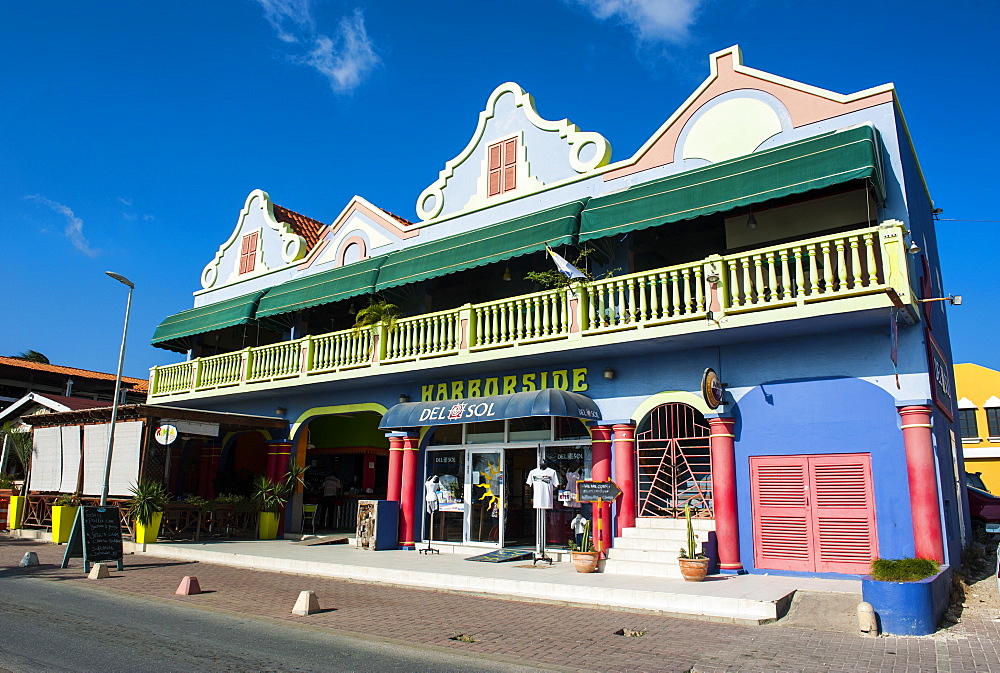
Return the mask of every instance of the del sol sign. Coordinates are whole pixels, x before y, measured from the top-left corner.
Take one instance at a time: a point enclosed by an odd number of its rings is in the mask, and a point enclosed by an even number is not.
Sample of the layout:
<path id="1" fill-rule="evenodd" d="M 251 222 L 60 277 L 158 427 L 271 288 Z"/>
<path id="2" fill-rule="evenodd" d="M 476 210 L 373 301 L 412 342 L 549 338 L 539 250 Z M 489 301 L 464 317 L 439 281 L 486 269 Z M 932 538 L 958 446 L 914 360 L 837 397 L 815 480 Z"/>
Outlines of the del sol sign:
<path id="1" fill-rule="evenodd" d="M 575 368 L 474 379 L 454 381 L 447 383 L 434 383 L 421 386 L 421 402 L 429 402 L 493 396 L 535 391 L 547 388 L 554 388 L 575 392 L 583 392 L 588 390 L 587 376 L 588 368 Z"/>

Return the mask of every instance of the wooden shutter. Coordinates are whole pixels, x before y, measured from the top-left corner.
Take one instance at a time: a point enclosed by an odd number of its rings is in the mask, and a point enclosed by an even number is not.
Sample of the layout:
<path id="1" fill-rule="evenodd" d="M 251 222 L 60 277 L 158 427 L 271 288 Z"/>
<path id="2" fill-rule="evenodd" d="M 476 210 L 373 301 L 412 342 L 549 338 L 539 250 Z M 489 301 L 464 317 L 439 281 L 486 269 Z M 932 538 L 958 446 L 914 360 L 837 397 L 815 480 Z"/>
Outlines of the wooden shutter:
<path id="1" fill-rule="evenodd" d="M 239 271 L 240 274 L 250 273 L 254 270 L 257 250 L 258 246 L 258 232 L 253 232 L 244 236 L 242 240 Z"/>
<path id="2" fill-rule="evenodd" d="M 813 456 L 809 458 L 813 497 L 812 509 L 814 533 L 816 541 L 816 571 L 868 574 L 872 559 L 877 557 L 874 510 L 869 456 L 864 454 Z"/>
<path id="3" fill-rule="evenodd" d="M 871 560 L 877 557 L 877 538 L 869 454 L 831 454 L 831 455 L 755 457 L 750 458 L 755 561 L 756 568 L 766 569 L 863 574 L 868 573 Z"/>
<path id="4" fill-rule="evenodd" d="M 501 157 L 501 146 L 499 143 L 488 148 L 488 164 L 489 168 L 488 183 L 488 196 L 493 196 L 499 194 L 502 188 L 503 168 Z"/>
<path id="5" fill-rule="evenodd" d="M 786 570 L 811 570 L 812 530 L 809 519 L 808 480 L 807 463 L 803 456 L 785 457 L 755 457 L 750 459 L 752 502 L 754 529 L 755 565 L 759 568 Z"/>
<path id="6" fill-rule="evenodd" d="M 504 177 L 502 190 L 505 192 L 515 189 L 516 185 L 517 142 L 517 139 L 511 139 L 503 142 L 503 173 Z"/>

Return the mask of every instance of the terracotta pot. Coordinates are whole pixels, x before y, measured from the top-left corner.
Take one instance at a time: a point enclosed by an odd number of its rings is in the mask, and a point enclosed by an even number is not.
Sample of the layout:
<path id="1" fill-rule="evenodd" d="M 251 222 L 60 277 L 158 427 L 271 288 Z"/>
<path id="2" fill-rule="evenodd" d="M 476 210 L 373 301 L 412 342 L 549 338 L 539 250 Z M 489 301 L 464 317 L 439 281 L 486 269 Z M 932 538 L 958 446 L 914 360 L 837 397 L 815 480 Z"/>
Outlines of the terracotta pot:
<path id="1" fill-rule="evenodd" d="M 573 563 L 577 572 L 584 573 L 591 573 L 596 571 L 598 566 L 599 556 L 599 552 L 587 552 L 573 551 L 571 554 Z"/>
<path id="2" fill-rule="evenodd" d="M 682 575 L 685 581 L 699 582 L 705 579 L 710 561 L 710 559 L 692 559 L 678 558 L 678 561 Z"/>

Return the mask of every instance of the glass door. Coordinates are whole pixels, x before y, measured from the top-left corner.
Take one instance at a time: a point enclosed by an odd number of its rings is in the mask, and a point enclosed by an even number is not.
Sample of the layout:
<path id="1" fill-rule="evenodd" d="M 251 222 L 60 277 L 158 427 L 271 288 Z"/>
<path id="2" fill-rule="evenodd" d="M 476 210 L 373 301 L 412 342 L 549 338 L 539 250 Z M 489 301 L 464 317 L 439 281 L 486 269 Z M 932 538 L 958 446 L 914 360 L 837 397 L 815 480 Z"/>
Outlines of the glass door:
<path id="1" fill-rule="evenodd" d="M 466 478 L 467 500 L 469 504 L 466 535 L 466 539 L 471 543 L 502 546 L 506 511 L 506 503 L 503 466 L 503 451 L 499 449 L 469 449 Z"/>

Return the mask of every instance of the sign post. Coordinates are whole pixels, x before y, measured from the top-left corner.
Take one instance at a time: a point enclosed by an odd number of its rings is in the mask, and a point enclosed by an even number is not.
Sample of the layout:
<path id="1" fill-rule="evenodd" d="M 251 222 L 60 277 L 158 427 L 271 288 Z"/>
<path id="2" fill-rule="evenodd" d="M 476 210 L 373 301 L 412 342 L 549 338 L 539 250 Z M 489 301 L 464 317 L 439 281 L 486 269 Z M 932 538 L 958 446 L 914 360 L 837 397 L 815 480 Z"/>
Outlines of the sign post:
<path id="1" fill-rule="evenodd" d="M 596 549 L 602 556 L 605 552 L 603 534 L 603 510 L 622 494 L 618 486 L 610 479 L 606 481 L 577 481 L 577 502 L 590 502 L 596 504 L 596 524 L 597 542 Z"/>

